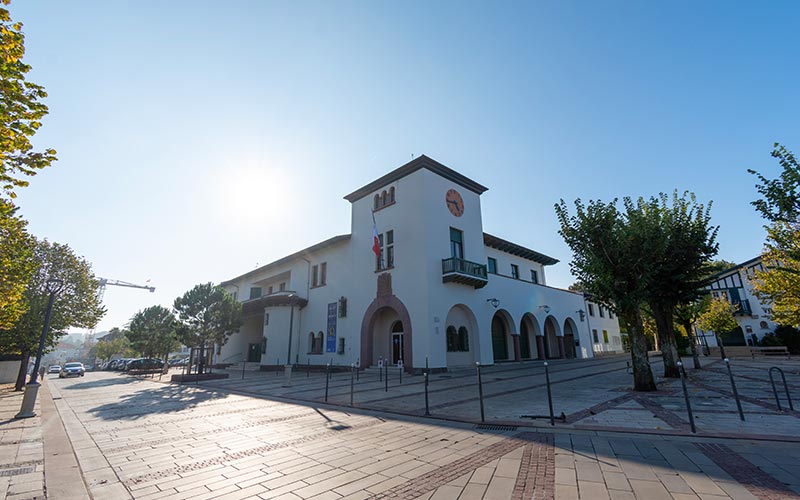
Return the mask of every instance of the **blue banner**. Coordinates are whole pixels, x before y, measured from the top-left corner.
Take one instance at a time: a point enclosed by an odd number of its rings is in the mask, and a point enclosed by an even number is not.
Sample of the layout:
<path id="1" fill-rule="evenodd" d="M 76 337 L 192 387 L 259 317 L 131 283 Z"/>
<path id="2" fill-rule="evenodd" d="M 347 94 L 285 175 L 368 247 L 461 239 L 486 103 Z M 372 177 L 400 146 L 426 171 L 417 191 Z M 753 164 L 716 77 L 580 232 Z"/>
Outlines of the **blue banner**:
<path id="1" fill-rule="evenodd" d="M 326 352 L 331 353 L 336 352 L 336 336 L 337 314 L 337 303 L 328 303 L 327 316 L 327 325 L 326 348 Z"/>

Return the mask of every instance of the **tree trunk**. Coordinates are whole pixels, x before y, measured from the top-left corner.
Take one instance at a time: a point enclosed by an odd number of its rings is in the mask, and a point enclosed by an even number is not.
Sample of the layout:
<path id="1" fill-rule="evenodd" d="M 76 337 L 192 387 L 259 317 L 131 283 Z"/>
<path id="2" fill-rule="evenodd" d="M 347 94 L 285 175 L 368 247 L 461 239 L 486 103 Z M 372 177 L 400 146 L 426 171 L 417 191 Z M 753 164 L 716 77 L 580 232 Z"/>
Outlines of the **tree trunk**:
<path id="1" fill-rule="evenodd" d="M 198 374 L 202 374 L 204 373 L 205 363 L 205 340 L 203 340 L 200 347 L 198 363 Z"/>
<path id="2" fill-rule="evenodd" d="M 720 350 L 721 359 L 725 360 L 724 359 L 728 356 L 726 356 L 724 346 L 721 337 L 714 332 L 715 338 L 717 342 L 718 346 Z"/>
<path id="3" fill-rule="evenodd" d="M 673 307 L 662 304 L 655 303 L 651 303 L 650 306 L 657 328 L 657 335 L 661 349 L 664 366 L 664 378 L 680 378 L 680 373 L 677 364 L 679 359 L 674 334 Z"/>
<path id="4" fill-rule="evenodd" d="M 691 322 L 685 321 L 682 326 L 686 332 L 688 337 L 690 341 L 691 350 L 693 359 L 694 369 L 703 369 L 700 363 L 699 354 L 696 343 L 696 339 L 694 333 Z"/>
<path id="5" fill-rule="evenodd" d="M 27 368 L 29 363 L 30 357 L 30 351 L 23 351 L 21 356 L 21 360 L 17 378 L 14 391 L 22 391 L 25 385 L 25 381 L 27 373 Z"/>
<path id="6" fill-rule="evenodd" d="M 631 349 L 631 356 L 634 379 L 634 390 L 639 391 L 655 391 L 657 389 L 647 355 L 647 344 L 645 336 L 643 332 L 643 324 L 640 309 L 637 307 L 632 310 L 624 312 L 624 317 L 628 325 L 628 332 Z"/>

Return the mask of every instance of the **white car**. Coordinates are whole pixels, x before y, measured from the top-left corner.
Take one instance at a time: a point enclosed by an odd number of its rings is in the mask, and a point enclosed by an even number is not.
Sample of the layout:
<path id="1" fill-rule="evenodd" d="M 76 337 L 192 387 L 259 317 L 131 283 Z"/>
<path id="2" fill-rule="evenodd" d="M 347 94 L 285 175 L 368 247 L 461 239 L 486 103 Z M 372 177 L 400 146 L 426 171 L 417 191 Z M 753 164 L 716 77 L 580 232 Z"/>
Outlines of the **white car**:
<path id="1" fill-rule="evenodd" d="M 51 374 L 56 373 L 60 373 L 61 369 L 61 366 L 59 365 L 50 365 L 47 373 Z"/>
<path id="2" fill-rule="evenodd" d="M 59 374 L 59 378 L 65 378 L 71 376 L 77 376 L 84 377 L 85 369 L 82 363 L 78 362 L 72 362 L 70 363 L 66 363 L 62 369 Z"/>

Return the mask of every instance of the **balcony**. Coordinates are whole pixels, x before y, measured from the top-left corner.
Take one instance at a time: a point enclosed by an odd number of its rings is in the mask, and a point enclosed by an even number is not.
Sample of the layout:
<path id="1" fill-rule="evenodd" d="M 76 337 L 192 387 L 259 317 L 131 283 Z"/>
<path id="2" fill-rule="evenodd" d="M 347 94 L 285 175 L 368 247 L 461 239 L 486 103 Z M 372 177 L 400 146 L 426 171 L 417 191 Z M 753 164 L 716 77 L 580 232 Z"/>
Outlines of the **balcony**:
<path id="1" fill-rule="evenodd" d="M 481 264 L 454 257 L 442 259 L 442 279 L 443 283 L 457 283 L 472 286 L 477 289 L 485 286 L 488 282 L 487 269 L 486 265 Z"/>
<path id="2" fill-rule="evenodd" d="M 748 299 L 743 299 L 745 300 L 734 301 L 733 304 L 736 309 L 734 312 L 734 315 L 741 315 L 752 316 L 752 311 Z"/>

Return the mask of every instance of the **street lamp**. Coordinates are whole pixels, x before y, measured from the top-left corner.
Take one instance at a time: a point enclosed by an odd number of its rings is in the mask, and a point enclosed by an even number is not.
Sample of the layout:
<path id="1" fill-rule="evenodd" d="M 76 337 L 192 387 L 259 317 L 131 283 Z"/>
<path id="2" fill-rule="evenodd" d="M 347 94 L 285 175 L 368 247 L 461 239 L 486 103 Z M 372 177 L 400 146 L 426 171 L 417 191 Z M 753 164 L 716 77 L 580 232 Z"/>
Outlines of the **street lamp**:
<path id="1" fill-rule="evenodd" d="M 491 304 L 495 309 L 499 306 L 499 300 L 495 298 L 489 298 L 491 299 L 487 299 L 487 302 Z"/>
<path id="2" fill-rule="evenodd" d="M 51 318 L 55 297 L 62 289 L 64 285 L 64 281 L 56 278 L 50 278 L 46 283 L 46 290 L 49 294 L 48 306 L 46 310 L 44 323 L 33 371 L 29 382 L 26 386 L 22 404 L 20 411 L 14 418 L 29 418 L 35 416 L 34 407 L 40 385 L 37 380 L 41 361 Z"/>
<path id="3" fill-rule="evenodd" d="M 286 297 L 289 299 L 290 309 L 290 317 L 288 341 L 287 360 L 285 367 L 285 386 L 291 386 L 291 373 L 292 369 L 291 356 L 293 322 L 294 300 L 296 297 L 296 293 L 291 293 Z"/>

